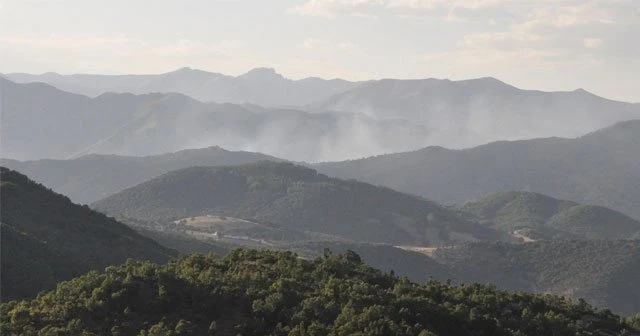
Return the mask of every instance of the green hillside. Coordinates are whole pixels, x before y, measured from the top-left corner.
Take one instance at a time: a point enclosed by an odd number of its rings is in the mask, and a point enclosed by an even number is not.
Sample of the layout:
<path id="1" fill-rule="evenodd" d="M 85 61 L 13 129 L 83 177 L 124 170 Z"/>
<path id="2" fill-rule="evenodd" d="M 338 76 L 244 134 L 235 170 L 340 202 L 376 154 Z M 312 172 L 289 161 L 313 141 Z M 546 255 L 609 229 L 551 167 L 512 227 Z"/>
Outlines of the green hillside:
<path id="1" fill-rule="evenodd" d="M 496 228 L 510 232 L 518 230 L 519 234 L 525 235 L 534 240 L 545 239 L 572 238 L 577 239 L 628 239 L 640 232 L 640 222 L 620 213 L 604 207 L 584 205 L 569 201 L 560 200 L 536 193 L 511 191 L 493 194 L 474 202 L 469 202 L 457 207 L 461 211 Z"/>
<path id="2" fill-rule="evenodd" d="M 452 280 L 456 283 L 488 283 L 504 289 L 565 296 L 576 300 L 583 298 L 601 308 L 608 308 L 617 313 L 626 314 L 640 313 L 640 302 L 635 284 L 640 283 L 640 242 L 621 240 L 600 241 L 580 240 L 575 241 L 563 240 L 545 241 L 523 244 L 503 244 L 492 242 L 473 243 L 454 246 L 422 249 L 413 247 L 324 240 L 278 245 L 256 245 L 262 248 L 294 252 L 306 258 L 321 256 L 326 248 L 339 253 L 349 250 L 358 253 L 367 264 L 387 272 L 392 271 L 399 276 L 407 276 L 411 281 L 422 282 L 432 279 L 443 281 Z M 219 255 L 226 255 L 235 245 L 219 241 L 207 241 L 176 235 L 167 240 L 166 234 L 155 231 L 144 231 L 165 245 L 176 248 L 184 253 L 212 251 Z"/>
<path id="3" fill-rule="evenodd" d="M 59 285 L 56 290 L 45 294 L 32 301 L 8 302 L 1 306 L 1 334 L 6 335 L 67 334 L 72 335 L 473 335 L 636 335 L 640 333 L 608 311 L 597 311 L 583 301 L 573 302 L 557 297 L 498 291 L 490 286 L 477 285 L 457 286 L 436 282 L 420 285 L 382 273 L 364 264 L 358 255 L 352 252 L 341 255 L 327 255 L 313 260 L 305 260 L 289 252 L 261 252 L 253 250 L 236 250 L 222 259 L 197 254 L 160 266 L 143 262 L 129 262 L 121 266 L 109 267 L 105 273 L 92 272 Z"/>
<path id="4" fill-rule="evenodd" d="M 2 257 L 1 272 L 2 300 L 33 297 L 40 291 L 54 288 L 57 282 L 69 279 L 93 269 L 101 269 L 109 265 L 123 262 L 128 258 L 162 262 L 175 255 L 174 251 L 164 248 L 151 239 L 142 236 L 126 226 L 88 208 L 71 203 L 68 198 L 55 193 L 32 181 L 22 174 L 0 167 L 0 203 L 1 253 Z"/>
<path id="5" fill-rule="evenodd" d="M 433 245 L 449 244 L 453 242 L 483 240 L 503 240 L 506 235 L 495 230 L 463 219 L 454 211 L 424 199 L 364 183 L 330 178 L 311 169 L 287 163 L 264 162 L 256 164 L 230 167 L 197 167 L 174 171 L 96 202 L 93 207 L 110 215 L 139 220 L 180 219 L 193 216 L 216 215 L 234 217 L 279 224 L 284 227 L 327 234 L 358 241 L 400 244 Z"/>

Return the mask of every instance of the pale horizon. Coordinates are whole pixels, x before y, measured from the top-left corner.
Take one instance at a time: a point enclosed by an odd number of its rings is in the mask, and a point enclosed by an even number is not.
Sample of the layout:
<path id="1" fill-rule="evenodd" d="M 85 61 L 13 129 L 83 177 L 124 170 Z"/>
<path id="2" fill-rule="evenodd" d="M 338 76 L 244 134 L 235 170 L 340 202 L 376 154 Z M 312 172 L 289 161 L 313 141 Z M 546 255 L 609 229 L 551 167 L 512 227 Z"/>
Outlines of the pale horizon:
<path id="1" fill-rule="evenodd" d="M 0 0 L 0 73 L 55 73 L 129 74 L 166 73 L 185 66 L 235 76 L 257 67 L 274 68 L 285 77 L 295 79 L 310 77 L 335 78 L 357 81 L 386 78 L 408 79 L 435 78 L 458 80 L 493 77 L 522 89 L 549 91 L 570 91 L 580 88 L 609 99 L 640 103 L 640 46 L 633 42 L 640 33 L 640 3 L 629 0 L 555 0 L 533 1 L 489 0 L 480 1 L 462 0 L 280 0 L 268 2 L 248 1 L 191 1 L 184 3 L 169 1 L 112 1 L 106 4 L 73 0 L 41 1 Z"/>

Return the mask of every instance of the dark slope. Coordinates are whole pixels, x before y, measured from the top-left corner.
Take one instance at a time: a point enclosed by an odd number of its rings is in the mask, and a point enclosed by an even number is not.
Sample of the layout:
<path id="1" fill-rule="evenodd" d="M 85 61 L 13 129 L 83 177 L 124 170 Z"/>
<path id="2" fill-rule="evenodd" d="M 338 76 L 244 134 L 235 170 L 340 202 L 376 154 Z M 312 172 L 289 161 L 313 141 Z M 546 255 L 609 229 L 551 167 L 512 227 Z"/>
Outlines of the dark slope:
<path id="1" fill-rule="evenodd" d="M 518 231 L 534 239 L 572 238 L 577 239 L 627 239 L 640 232 L 640 222 L 620 213 L 604 207 L 584 205 L 569 201 L 560 200 L 536 193 L 511 191 L 493 194 L 476 201 L 463 204 L 456 208 L 461 211 L 496 228 L 510 232 Z"/>
<path id="2" fill-rule="evenodd" d="M 359 241 L 432 245 L 446 244 L 458 241 L 503 239 L 503 235 L 494 230 L 462 219 L 453 211 L 418 197 L 355 181 L 345 181 L 324 176 L 311 169 L 286 163 L 263 163 L 231 167 L 196 167 L 171 172 L 108 197 L 93 204 L 94 208 L 112 215 L 141 220 L 164 219 L 176 219 L 210 214 L 250 219 L 274 223 L 287 227 L 335 235 Z"/>
<path id="3" fill-rule="evenodd" d="M 472 243 L 461 246 L 437 249 L 433 256 L 438 262 L 450 266 L 458 281 L 469 282 L 491 283 L 503 289 L 549 293 L 575 298 L 585 298 L 597 306 L 605 307 L 622 314 L 631 314 L 640 312 L 640 293 L 637 289 L 637 285 L 640 281 L 640 241 L 594 241 L 551 241 L 522 244 L 484 243 Z"/>
<path id="4" fill-rule="evenodd" d="M 15 298 L 34 297 L 39 291 L 52 289 L 58 281 L 66 280 L 93 269 L 101 269 L 109 265 L 123 262 L 128 258 L 132 258 L 162 262 L 175 255 L 174 251 L 164 248 L 151 239 L 142 236 L 126 226 L 88 208 L 71 203 L 68 198 L 51 191 L 16 172 L 0 166 L 0 203 L 2 207 L 0 214 L 1 234 L 2 277 L 1 282 L 3 300 Z"/>
<path id="5" fill-rule="evenodd" d="M 6 159 L 0 159 L 2 165 L 20 172 L 56 191 L 67 196 L 74 202 L 89 203 L 96 201 L 109 195 L 140 183 L 172 170 L 196 166 L 238 165 L 266 160 L 276 161 L 280 159 L 259 153 L 228 151 L 216 146 L 202 149 L 185 150 L 173 153 L 144 157 L 134 157 L 111 155 L 102 155 L 94 154 L 70 160 L 52 160 L 48 159 L 32 161 L 18 161 Z"/>
<path id="6" fill-rule="evenodd" d="M 429 199 L 450 204 L 473 200 L 495 192 L 515 190 L 530 191 L 581 203 L 606 206 L 640 219 L 640 138 L 640 119 L 621 123 L 575 139 L 564 139 L 554 138 L 507 142 L 503 141 L 463 150 L 451 150 L 435 147 L 412 152 L 384 155 L 357 160 L 319 164 L 314 166 L 320 172 L 340 178 L 356 178 L 366 182 L 388 186 L 397 190 L 423 196 Z"/>
<path id="7" fill-rule="evenodd" d="M 638 331 L 623 323 L 619 317 L 605 311 L 597 311 L 584 302 L 575 303 L 556 297 L 498 291 L 488 286 L 456 286 L 433 282 L 421 285 L 389 276 L 366 265 L 355 252 L 304 261 L 293 253 L 260 252 L 253 250 L 237 250 L 222 259 L 194 255 L 160 266 L 141 263 L 130 263 L 117 267 L 110 267 L 105 274 L 90 273 L 60 285 L 57 291 L 48 293 L 30 302 L 9 302 L 1 306 L 2 335 L 21 335 L 58 332 L 63 334 L 190 335 L 473 335 L 639 335 Z"/>

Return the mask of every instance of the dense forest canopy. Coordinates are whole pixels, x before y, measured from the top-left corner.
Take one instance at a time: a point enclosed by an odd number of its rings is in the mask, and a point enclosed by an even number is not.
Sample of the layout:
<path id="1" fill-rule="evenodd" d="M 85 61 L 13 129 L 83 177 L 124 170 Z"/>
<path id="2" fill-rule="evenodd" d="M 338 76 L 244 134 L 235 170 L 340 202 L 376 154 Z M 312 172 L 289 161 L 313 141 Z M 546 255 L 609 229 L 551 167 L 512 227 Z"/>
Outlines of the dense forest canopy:
<path id="1" fill-rule="evenodd" d="M 582 300 L 574 302 L 560 297 L 499 291 L 488 285 L 470 285 L 458 286 L 434 281 L 418 284 L 376 270 L 364 264 L 358 255 L 352 252 L 333 256 L 328 250 L 324 256 L 311 260 L 303 259 L 290 252 L 276 252 L 238 249 L 221 259 L 208 255 L 196 254 L 161 265 L 144 262 L 130 261 L 120 266 L 109 267 L 102 273 L 94 271 L 72 280 L 59 284 L 56 290 L 42 294 L 32 301 L 12 301 L 1 305 L 2 335 L 331 335 L 636 335 L 640 334 L 630 323 L 606 310 L 598 311 Z"/>

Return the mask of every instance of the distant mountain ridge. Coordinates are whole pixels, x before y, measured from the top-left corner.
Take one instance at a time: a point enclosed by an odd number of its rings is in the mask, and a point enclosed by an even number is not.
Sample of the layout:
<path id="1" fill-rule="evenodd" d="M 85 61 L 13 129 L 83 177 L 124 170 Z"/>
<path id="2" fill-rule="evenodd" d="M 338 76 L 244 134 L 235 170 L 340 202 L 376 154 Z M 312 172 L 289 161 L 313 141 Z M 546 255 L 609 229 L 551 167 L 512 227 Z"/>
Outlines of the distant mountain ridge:
<path id="1" fill-rule="evenodd" d="M 315 102 L 358 85 L 358 83 L 339 79 L 326 80 L 314 77 L 297 80 L 287 79 L 270 68 L 257 68 L 237 77 L 185 67 L 168 73 L 148 75 L 102 75 L 92 74 L 62 75 L 55 73 L 49 73 L 38 75 L 19 73 L 4 74 L 7 79 L 20 83 L 44 82 L 63 90 L 92 97 L 108 92 L 143 94 L 150 93 L 180 93 L 205 102 L 230 103 L 251 103 L 271 107 L 300 106 Z"/>
<path id="2" fill-rule="evenodd" d="M 549 92 L 520 89 L 490 77 L 456 81 L 444 79 L 423 79 L 409 80 L 387 79 L 367 82 L 309 106 L 312 110 L 360 113 L 375 118 L 399 118 L 427 127 L 430 131 L 429 144 L 453 148 L 463 148 L 501 140 L 515 140 L 557 136 L 566 137 L 575 137 L 621 121 L 640 118 L 640 105 L 609 100 L 583 90 Z"/>
<path id="3" fill-rule="evenodd" d="M 607 100 L 580 89 L 566 92 L 548 92 L 519 89 L 491 77 L 457 81 L 434 79 L 405 80 L 389 79 L 354 82 L 310 78 L 294 81 L 285 78 L 272 69 L 258 68 L 236 77 L 185 68 L 167 74 L 111 76 L 100 75 L 10 74 L 4 77 L 22 83 L 29 93 L 20 92 L 6 80 L 0 80 L 0 93 L 6 102 L 7 118 L 17 130 L 28 126 L 39 130 L 43 137 L 54 131 L 62 134 L 58 150 L 45 150 L 44 146 L 27 146 L 38 139 L 22 139 L 8 148 L 17 147 L 4 157 L 26 159 L 71 157 L 91 153 L 150 155 L 191 148 L 218 145 L 236 150 L 258 151 L 296 161 L 334 161 L 411 150 L 435 145 L 450 148 L 466 148 L 500 140 L 515 140 L 545 137 L 575 137 L 621 121 L 640 118 L 640 105 Z M 32 81 L 43 81 L 62 89 L 91 95 L 94 99 L 72 98 L 50 92 Z M 14 112 L 49 121 L 46 127 L 13 120 Z M 83 135 L 79 125 L 89 125 L 95 132 Z M 70 128 L 48 130 L 48 126 L 60 124 Z M 56 153 L 75 146 L 75 151 Z M 20 99 L 26 95 L 36 101 Z M 123 143 L 128 143 L 130 148 L 123 149 Z"/>
<path id="4" fill-rule="evenodd" d="M 354 178 L 367 182 L 390 187 L 399 191 L 415 194 L 446 204 L 452 204 L 475 200 L 490 194 L 503 191 L 529 191 L 581 203 L 605 206 L 640 219 L 640 148 L 640 119 L 619 123 L 574 139 L 552 138 L 512 141 L 502 141 L 463 150 L 451 150 L 440 147 L 429 147 L 417 151 L 376 156 L 364 159 L 316 164 L 312 166 L 321 173 L 341 178 Z"/>
<path id="5" fill-rule="evenodd" d="M 184 95 L 155 93 L 142 95 L 106 93 L 94 98 L 68 93 L 42 83 L 18 84 L 0 78 L 0 94 L 3 106 L 0 134 L 3 145 L 2 156 L 11 159 L 72 158 L 94 153 L 144 156 L 217 145 L 234 150 L 258 151 L 295 161 L 315 161 L 346 158 L 411 149 L 424 142 L 429 133 L 426 129 L 403 120 L 379 120 L 355 114 L 312 113 L 294 109 L 271 109 L 248 105 L 203 103 Z"/>

